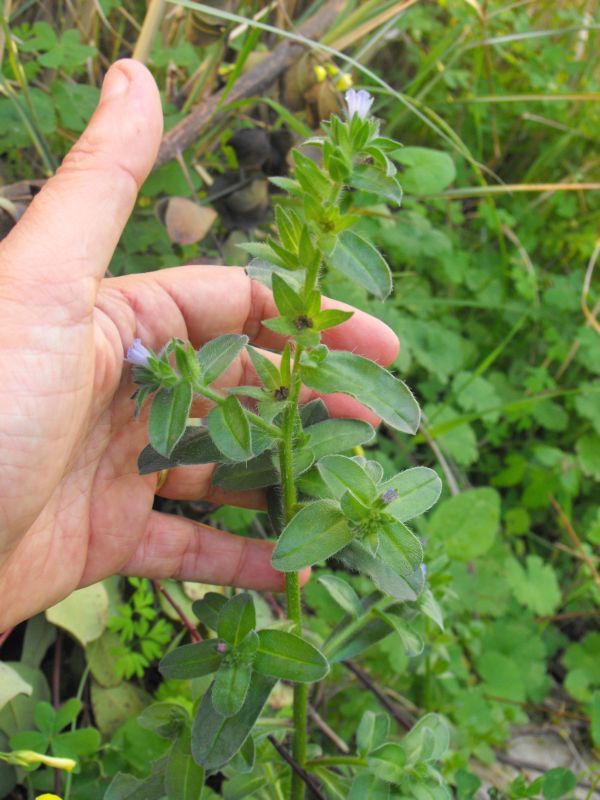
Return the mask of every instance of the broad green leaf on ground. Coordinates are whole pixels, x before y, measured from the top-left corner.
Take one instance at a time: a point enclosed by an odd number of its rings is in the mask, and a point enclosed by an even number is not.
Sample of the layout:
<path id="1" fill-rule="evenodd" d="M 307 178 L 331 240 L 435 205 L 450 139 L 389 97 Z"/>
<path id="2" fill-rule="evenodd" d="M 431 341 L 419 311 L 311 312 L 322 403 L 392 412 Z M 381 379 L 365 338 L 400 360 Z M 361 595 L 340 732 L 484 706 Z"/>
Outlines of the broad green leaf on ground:
<path id="1" fill-rule="evenodd" d="M 151 445 L 161 455 L 168 457 L 185 432 L 192 399 L 192 387 L 187 381 L 182 381 L 171 388 L 161 388 L 156 394 L 152 402 L 148 428 Z"/>
<path id="2" fill-rule="evenodd" d="M 197 358 L 201 368 L 201 381 L 206 385 L 211 384 L 222 373 L 227 369 L 245 347 L 249 340 L 247 336 L 235 334 L 226 334 L 210 341 L 202 347 L 198 353 Z"/>
<path id="3" fill-rule="evenodd" d="M 246 592 L 235 595 L 221 609 L 219 613 L 217 632 L 220 638 L 232 646 L 238 646 L 256 626 L 256 617 L 254 603 L 250 594 Z"/>
<path id="4" fill-rule="evenodd" d="M 469 490 L 442 502 L 434 511 L 429 522 L 429 530 L 431 535 L 441 540 L 450 558 L 465 561 L 474 559 L 488 551 L 493 544 L 499 529 L 500 519 L 500 496 L 494 489 L 487 487 Z"/>
<path id="5" fill-rule="evenodd" d="M 165 797 L 164 774 L 153 775 L 144 779 L 139 779 L 131 775 L 118 772 L 111 782 L 104 796 L 104 800 L 161 800 Z"/>
<path id="6" fill-rule="evenodd" d="M 392 286 L 392 278 L 390 269 L 386 261 L 372 244 L 352 231 L 346 230 L 338 237 L 336 245 L 329 258 L 330 265 L 349 279 L 357 283 L 375 296 L 378 300 L 383 300 L 390 294 Z"/>
<path id="7" fill-rule="evenodd" d="M 335 575 L 323 575 L 318 578 L 319 583 L 323 585 L 334 601 L 347 613 L 354 617 L 358 617 L 362 613 L 363 609 L 360 599 L 350 584 L 345 580 Z"/>
<path id="8" fill-rule="evenodd" d="M 273 552 L 272 561 L 274 567 L 285 572 L 298 570 L 310 566 L 335 554 L 349 543 L 353 537 L 352 533 L 338 503 L 332 500 L 317 500 L 300 509 L 283 531 Z"/>
<path id="9" fill-rule="evenodd" d="M 186 430 L 177 444 L 168 456 L 161 455 L 150 445 L 146 446 L 138 458 L 138 470 L 143 475 L 179 466 L 213 463 L 223 459 L 223 455 L 214 444 L 208 432 L 204 429 L 194 426 L 189 426 Z"/>
<path id="10" fill-rule="evenodd" d="M 528 555 L 524 566 L 515 559 L 507 558 L 504 569 L 507 581 L 513 592 L 516 599 L 537 615 L 551 615 L 560 607 L 562 596 L 556 573 L 552 566 L 544 562 L 540 556 L 534 555 Z"/>
<path id="11" fill-rule="evenodd" d="M 543 777 L 543 786 L 542 791 L 544 800 L 558 800 L 564 797 L 570 796 L 577 785 L 577 777 L 571 770 L 563 767 L 557 767 L 547 771 Z"/>
<path id="12" fill-rule="evenodd" d="M 95 722 L 101 733 L 105 736 L 110 737 L 128 720 L 138 716 L 143 711 L 148 698 L 143 691 L 132 683 L 125 681 L 114 687 L 104 688 L 92 682 L 91 696 Z"/>
<path id="13" fill-rule="evenodd" d="M 161 672 L 165 677 L 179 680 L 199 677 L 217 671 L 223 657 L 217 650 L 218 641 L 214 640 L 206 640 L 200 642 L 184 645 L 166 654 L 161 661 L 159 667 Z"/>
<path id="14" fill-rule="evenodd" d="M 0 709 L 18 695 L 21 694 L 31 695 L 32 691 L 32 687 L 15 671 L 11 667 L 0 661 Z"/>
<path id="15" fill-rule="evenodd" d="M 419 426 L 420 412 L 416 401 L 407 386 L 388 371 L 367 359 L 352 353 L 341 351 L 328 351 L 324 360 L 317 364 L 307 362 L 302 365 L 302 378 L 307 386 L 323 394 L 341 392 L 354 397 L 368 407 L 392 427 L 407 433 L 415 433 Z"/>
<path id="16" fill-rule="evenodd" d="M 234 461 L 245 461 L 253 457 L 250 423 L 238 398 L 230 394 L 223 403 L 210 410 L 208 417 L 208 430 L 214 443 L 225 456 Z"/>
<path id="17" fill-rule="evenodd" d="M 259 647 L 254 660 L 254 668 L 260 673 L 285 680 L 308 683 L 320 680 L 326 676 L 329 670 L 327 660 L 318 649 L 297 635 L 277 630 L 264 629 L 258 632 L 259 640 Z"/>
<path id="18" fill-rule="evenodd" d="M 600 482 L 600 434 L 586 434 L 578 439 L 575 448 L 580 466 L 584 474 Z"/>
<path id="19" fill-rule="evenodd" d="M 97 583 L 74 592 L 66 598 L 46 611 L 48 621 L 67 631 L 84 647 L 101 636 L 106 627 L 109 611 L 109 599 L 107 591 L 103 584 Z"/>
<path id="20" fill-rule="evenodd" d="M 216 771 L 228 763 L 239 750 L 249 735 L 264 706 L 275 683 L 275 679 L 256 673 L 252 681 L 252 691 L 247 694 L 245 702 L 240 711 L 234 716 L 225 718 L 214 710 L 210 689 L 204 696 L 201 702 L 192 727 L 192 753 L 197 764 L 211 771 Z"/>
<path id="21" fill-rule="evenodd" d="M 396 475 L 379 486 L 379 494 L 384 495 L 391 490 L 395 493 L 396 497 L 386 504 L 386 512 L 401 522 L 405 522 L 423 513 L 436 503 L 441 493 L 442 487 L 442 482 L 435 471 L 426 467 L 414 467 Z"/>
<path id="22" fill-rule="evenodd" d="M 456 175 L 454 163 L 451 157 L 443 151 L 419 147 L 404 147 L 392 153 L 394 160 L 405 167 L 400 174 L 400 181 L 404 191 L 409 194 L 425 195 L 439 193 L 452 183 Z"/>

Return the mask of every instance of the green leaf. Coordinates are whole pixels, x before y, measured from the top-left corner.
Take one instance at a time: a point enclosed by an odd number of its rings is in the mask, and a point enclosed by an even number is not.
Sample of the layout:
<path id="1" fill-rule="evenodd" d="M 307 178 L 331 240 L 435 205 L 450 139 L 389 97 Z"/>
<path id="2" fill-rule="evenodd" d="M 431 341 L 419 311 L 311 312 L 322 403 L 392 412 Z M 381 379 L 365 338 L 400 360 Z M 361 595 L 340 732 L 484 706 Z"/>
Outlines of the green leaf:
<path id="1" fill-rule="evenodd" d="M 214 471 L 211 479 L 214 484 L 226 490 L 235 491 L 246 489 L 260 488 L 277 484 L 280 479 L 279 473 L 274 463 L 272 453 L 264 453 L 245 462 L 239 462 L 231 464 L 220 464 Z"/>
<path id="2" fill-rule="evenodd" d="M 302 366 L 302 379 L 309 388 L 324 394 L 340 392 L 350 395 L 368 407 L 389 425 L 398 430 L 409 433 L 416 433 L 420 420 L 420 410 L 412 394 L 406 385 L 396 378 L 388 371 L 367 359 L 352 353 L 341 351 L 327 351 L 325 359 L 319 364 L 305 362 Z"/>
<path id="3" fill-rule="evenodd" d="M 218 627 L 218 621 L 220 612 L 227 602 L 227 598 L 221 594 L 214 592 L 208 592 L 202 599 L 195 601 L 192 605 L 192 611 L 200 621 L 209 628 L 216 632 Z"/>
<path id="4" fill-rule="evenodd" d="M 293 319 L 305 313 L 305 303 L 297 292 L 290 286 L 286 280 L 276 273 L 272 274 L 272 289 L 274 301 L 279 312 L 283 317 Z"/>
<path id="5" fill-rule="evenodd" d="M 353 536 L 337 502 L 325 499 L 316 501 L 300 509 L 284 529 L 273 552 L 272 561 L 274 568 L 285 572 L 298 570 L 332 556 L 350 542 Z"/>
<path id="6" fill-rule="evenodd" d="M 20 676 L 16 671 L 6 664 L 0 662 L 0 709 L 8 703 L 15 697 L 20 694 L 32 695 L 32 687 L 24 680 Z"/>
<path id="7" fill-rule="evenodd" d="M 575 775 L 571 770 L 561 767 L 557 767 L 546 772 L 543 778 L 543 786 L 542 791 L 545 800 L 557 800 L 571 793 L 575 788 L 577 784 L 577 779 Z"/>
<path id="8" fill-rule="evenodd" d="M 584 474 L 600 482 L 600 435 L 593 433 L 584 435 L 577 440 L 575 447 L 576 452 L 581 469 Z"/>
<path id="9" fill-rule="evenodd" d="M 109 611 L 109 600 L 107 591 L 103 583 L 96 583 L 74 592 L 66 598 L 46 611 L 46 617 L 48 621 L 67 631 L 84 647 L 101 636 L 106 627 Z"/>
<path id="10" fill-rule="evenodd" d="M 318 582 L 322 584 L 335 602 L 347 613 L 356 618 L 362 614 L 363 608 L 360 600 L 354 589 L 343 579 L 334 575 L 323 575 L 318 578 Z"/>
<path id="11" fill-rule="evenodd" d="M 238 713 L 242 707 L 246 698 L 252 677 L 252 665 L 244 663 L 233 664 L 224 660 L 219 668 L 212 687 L 212 700 L 215 711 L 225 717 L 230 717 Z"/>
<path id="12" fill-rule="evenodd" d="M 406 755 L 401 745 L 394 743 L 386 743 L 371 752 L 368 758 L 369 767 L 376 776 L 382 780 L 392 783 L 399 783 L 405 775 L 404 767 L 406 762 Z"/>
<path id="13" fill-rule="evenodd" d="M 149 435 L 152 446 L 159 454 L 168 457 L 183 435 L 186 428 L 189 411 L 192 399 L 192 389 L 189 383 L 182 381 L 173 387 L 161 388 L 156 394 L 152 402 L 149 423 Z"/>
<path id="14" fill-rule="evenodd" d="M 259 378 L 264 386 L 270 390 L 277 390 L 282 384 L 281 376 L 279 370 L 275 364 L 258 350 L 253 347 L 248 346 L 247 351 Z"/>
<path id="15" fill-rule="evenodd" d="M 444 719 L 438 714 L 430 713 L 421 718 L 405 736 L 402 741 L 401 746 L 405 750 L 409 764 L 415 764 L 419 762 L 438 760 L 446 753 L 450 744 L 450 737 L 448 725 Z"/>
<path id="16" fill-rule="evenodd" d="M 391 565 L 385 562 L 379 557 L 375 557 L 358 542 L 352 542 L 337 556 L 350 568 L 367 574 L 381 591 L 397 599 L 412 601 L 416 600 L 424 584 L 424 577 L 420 568 L 410 575 L 405 576 L 396 572 Z"/>
<path id="17" fill-rule="evenodd" d="M 168 456 L 161 455 L 150 445 L 146 446 L 138 458 L 138 468 L 141 475 L 181 466 L 194 465 L 213 463 L 223 459 L 223 455 L 214 444 L 207 431 L 195 426 L 191 426 L 186 428 L 182 437 Z"/>
<path id="18" fill-rule="evenodd" d="M 353 781 L 350 793 L 347 800 L 389 800 L 390 794 L 390 784 L 378 778 L 374 775 L 365 772 L 357 775 Z"/>
<path id="19" fill-rule="evenodd" d="M 371 165 L 360 164 L 355 166 L 348 182 L 353 188 L 371 193 L 376 194 L 400 206 L 402 201 L 403 193 L 401 185 L 396 177 L 387 175 Z"/>
<path id="20" fill-rule="evenodd" d="M 54 737 L 51 748 L 54 756 L 61 757 L 72 758 L 76 760 L 94 755 L 99 751 L 101 743 L 101 736 L 99 731 L 95 728 L 88 727 L 62 733 Z"/>
<path id="21" fill-rule="evenodd" d="M 388 623 L 381 619 L 369 619 L 365 616 L 363 626 L 353 632 L 352 637 L 339 642 L 334 648 L 330 650 L 325 646 L 326 655 L 330 663 L 338 663 L 354 657 L 391 634 L 393 629 Z"/>
<path id="22" fill-rule="evenodd" d="M 320 311 L 312 316 L 312 320 L 314 329 L 320 331 L 338 326 L 352 317 L 354 312 L 337 309 L 329 309 L 322 311 Z"/>
<path id="23" fill-rule="evenodd" d="M 322 477 L 332 491 L 335 498 L 339 500 L 345 492 L 349 491 L 365 504 L 369 505 L 376 499 L 377 489 L 372 479 L 358 462 L 349 457 L 341 455 L 329 455 L 324 457 L 318 462 L 317 467 Z"/>
<path id="24" fill-rule="evenodd" d="M 167 800 L 201 800 L 202 796 L 205 777 L 205 772 L 203 768 L 195 763 L 191 755 L 189 747 L 189 735 L 181 737 L 176 741 L 169 756 L 165 776 L 165 787 Z"/>
<path id="25" fill-rule="evenodd" d="M 371 441 L 375 437 L 375 432 L 371 425 L 361 420 L 347 419 L 328 419 L 309 425 L 303 431 L 310 436 L 307 446 L 313 454 L 316 461 L 326 455 L 346 451 Z"/>
<path id="26" fill-rule="evenodd" d="M 431 535 L 439 538 L 443 543 L 449 557 L 461 561 L 469 561 L 482 555 L 491 548 L 499 530 L 500 520 L 500 497 L 494 489 L 485 487 L 466 491 L 441 503 L 431 516 L 428 527 Z"/>
<path id="27" fill-rule="evenodd" d="M 331 192 L 332 183 L 323 171 L 307 156 L 295 148 L 292 153 L 295 164 L 295 170 L 294 177 L 300 184 L 304 192 L 320 200 L 328 199 Z"/>
<path id="28" fill-rule="evenodd" d="M 537 615 L 551 615 L 560 607 L 562 600 L 562 595 L 556 572 L 550 564 L 544 562 L 540 556 L 529 554 L 526 558 L 525 567 L 514 558 L 508 558 L 504 563 L 504 571 L 507 583 L 511 588 L 516 599 Z"/>
<path id="29" fill-rule="evenodd" d="M 247 336 L 236 334 L 225 334 L 210 341 L 201 348 L 197 356 L 201 369 L 201 380 L 206 385 L 210 384 L 230 366 L 247 344 L 249 340 Z"/>
<path id="30" fill-rule="evenodd" d="M 179 703 L 165 702 L 155 702 L 145 708 L 137 719 L 138 724 L 164 738 L 171 739 L 175 739 L 189 723 L 189 717 L 187 712 Z"/>
<path id="31" fill-rule="evenodd" d="M 184 645 L 166 654 L 160 662 L 159 667 L 160 671 L 165 677 L 179 680 L 199 677 L 217 671 L 223 657 L 217 650 L 218 641 L 214 640 L 207 640 L 191 644 Z"/>
<path id="32" fill-rule="evenodd" d="M 410 626 L 406 620 L 394 613 L 376 610 L 376 615 L 387 622 L 399 636 L 405 651 L 408 657 L 413 657 L 418 655 L 424 650 L 424 643 L 422 639 Z"/>
<path id="33" fill-rule="evenodd" d="M 256 616 L 253 599 L 249 593 L 245 592 L 233 597 L 223 606 L 219 614 L 217 632 L 221 639 L 234 647 L 240 644 L 250 632 L 256 628 Z"/>
<path id="34" fill-rule="evenodd" d="M 121 773 L 117 773 L 111 782 L 104 796 L 104 800 L 163 800 L 165 795 L 164 780 L 164 776 L 162 773 L 156 774 L 144 779 L 139 779 L 131 775 Z"/>
<path id="35" fill-rule="evenodd" d="M 394 160 L 405 166 L 401 176 L 401 182 L 405 193 L 422 195 L 439 193 L 452 183 L 456 175 L 454 163 L 451 157 L 445 152 L 427 148 L 415 147 L 404 147 L 392 153 Z"/>
<path id="36" fill-rule="evenodd" d="M 305 683 L 319 681 L 327 675 L 329 668 L 327 660 L 319 650 L 302 638 L 293 634 L 277 630 L 263 629 L 258 632 L 259 640 L 259 646 L 254 663 L 254 667 L 257 672 L 284 680 Z"/>
<path id="37" fill-rule="evenodd" d="M 214 443 L 225 456 L 235 461 L 244 461 L 253 457 L 250 423 L 239 400 L 235 396 L 231 395 L 226 398 L 224 402 L 210 410 L 208 417 L 208 429 Z"/>
<path id="38" fill-rule="evenodd" d="M 382 523 L 378 535 L 379 548 L 376 556 L 390 566 L 396 573 L 405 577 L 411 575 L 419 568 L 423 558 L 422 546 L 417 538 L 403 523 L 391 519 Z"/>
<path id="39" fill-rule="evenodd" d="M 389 734 L 390 726 L 390 718 L 388 714 L 380 712 L 376 713 L 367 709 L 364 713 L 361 719 L 356 733 L 357 749 L 358 754 L 363 757 L 373 750 L 382 745 L 386 740 Z"/>
<path id="40" fill-rule="evenodd" d="M 223 796 L 225 800 L 245 800 L 248 798 L 256 797 L 258 792 L 267 785 L 268 779 L 260 775 L 249 775 L 239 774 L 228 780 L 222 787 Z"/>
<path id="41" fill-rule="evenodd" d="M 266 702 L 275 683 L 274 679 L 255 673 L 252 682 L 252 691 L 248 693 L 244 704 L 238 713 L 231 717 L 223 717 L 214 710 L 210 688 L 201 701 L 192 728 L 192 753 L 196 763 L 208 770 L 215 771 L 227 764 L 239 750 L 250 733 Z"/>
<path id="42" fill-rule="evenodd" d="M 434 470 L 424 467 L 416 467 L 400 473 L 380 485 L 378 489 L 382 496 L 391 489 L 398 496 L 386 505 L 385 511 L 400 522 L 405 522 L 423 513 L 436 503 L 441 493 L 442 487 L 442 482 Z"/>
<path id="43" fill-rule="evenodd" d="M 598 690 L 594 692 L 592 700 L 591 723 L 591 727 L 590 729 L 592 741 L 596 747 L 600 747 L 600 692 Z"/>
<path id="44" fill-rule="evenodd" d="M 330 266 L 337 270 L 352 281 L 366 289 L 378 299 L 383 300 L 390 294 L 392 287 L 392 276 L 388 265 L 377 249 L 366 240 L 351 231 L 346 230 L 339 236 L 335 247 L 328 259 Z"/>

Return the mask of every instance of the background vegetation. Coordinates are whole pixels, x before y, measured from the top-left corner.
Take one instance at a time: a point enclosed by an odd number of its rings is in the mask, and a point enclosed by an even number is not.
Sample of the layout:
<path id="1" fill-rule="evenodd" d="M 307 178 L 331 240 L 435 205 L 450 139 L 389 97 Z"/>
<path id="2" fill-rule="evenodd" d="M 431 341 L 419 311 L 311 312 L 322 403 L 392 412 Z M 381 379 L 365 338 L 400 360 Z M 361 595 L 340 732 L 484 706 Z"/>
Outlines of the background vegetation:
<path id="1" fill-rule="evenodd" d="M 426 416 L 420 433 L 410 440 L 384 428 L 368 453 L 389 474 L 416 464 L 434 467 L 444 480 L 444 498 L 417 527 L 426 545 L 427 581 L 444 619 L 418 618 L 417 631 L 426 647 L 412 658 L 402 637 L 391 633 L 335 672 L 327 692 L 312 697 L 314 735 L 325 753 L 344 750 L 365 710 L 391 712 L 399 733 L 429 710 L 445 715 L 452 727 L 451 749 L 441 767 L 461 799 L 491 787 L 493 797 L 567 796 L 576 789 L 591 798 L 600 777 L 600 659 L 598 546 L 600 542 L 600 302 L 593 273 L 598 254 L 600 97 L 596 3 L 592 0 L 565 3 L 470 1 L 213 3 L 219 14 L 154 1 L 155 29 L 145 3 L 114 0 L 32 2 L 4 2 L 1 37 L 0 116 L 1 223 L 5 234 L 80 133 L 95 105 L 103 73 L 114 58 L 136 54 L 153 70 L 163 97 L 167 128 L 190 134 L 181 151 L 173 134 L 167 134 L 160 167 L 148 178 L 110 269 L 113 274 L 164 268 L 186 262 L 244 264 L 246 257 L 235 243 L 265 237 L 271 223 L 268 176 L 285 175 L 287 151 L 341 106 L 341 91 L 351 80 L 376 94 L 375 114 L 384 121 L 384 132 L 406 144 L 402 207 L 396 211 L 379 196 L 363 193 L 360 228 L 386 255 L 395 273 L 395 293 L 385 306 L 334 275 L 327 278 L 326 292 L 379 315 L 396 330 L 404 346 L 395 366 L 423 405 Z M 196 621 L 190 605 L 207 587 L 115 578 L 88 589 L 1 637 L 0 750 L 29 749 L 76 757 L 80 766 L 66 781 L 48 767 L 31 772 L 0 765 L 0 797 L 22 798 L 55 788 L 78 800 L 102 798 L 117 771 L 144 777 L 169 744 L 137 717 L 155 701 L 172 701 L 190 709 L 203 686 L 162 680 L 155 665 L 166 650 L 189 635 L 184 620 Z M 295 31 L 330 4 L 337 11 L 310 51 L 296 47 L 285 69 L 266 89 L 260 83 L 286 30 Z M 162 501 L 162 507 L 246 534 L 267 535 L 265 516 L 235 509 Z M 322 637 L 332 630 L 343 612 L 316 570 L 306 593 L 309 627 Z M 212 791 L 227 797 L 276 797 L 276 770 L 261 760 L 245 781 L 213 779 Z M 287 686 L 280 686 L 268 714 L 275 721 L 291 701 Z M 279 615 L 279 599 L 254 597 L 263 618 Z M 343 776 L 324 779 L 328 797 L 345 797 Z M 190 126 L 190 110 L 205 102 L 201 128 Z M 367 588 L 359 577 L 348 577 L 359 594 Z M 277 30 L 240 23 L 237 14 Z"/>

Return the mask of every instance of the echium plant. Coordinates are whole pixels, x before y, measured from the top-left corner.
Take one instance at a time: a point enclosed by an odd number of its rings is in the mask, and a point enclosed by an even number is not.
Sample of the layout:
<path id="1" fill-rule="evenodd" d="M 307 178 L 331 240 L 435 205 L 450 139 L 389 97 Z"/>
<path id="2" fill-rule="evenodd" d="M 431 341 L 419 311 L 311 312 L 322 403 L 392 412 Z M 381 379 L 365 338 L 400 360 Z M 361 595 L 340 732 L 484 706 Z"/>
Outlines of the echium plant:
<path id="1" fill-rule="evenodd" d="M 367 240 L 352 230 L 360 218 L 354 211 L 356 192 L 374 193 L 397 205 L 402 197 L 393 158 L 400 145 L 380 135 L 378 121 L 369 114 L 373 98 L 365 91 L 350 91 L 345 118 L 334 116 L 323 126 L 325 135 L 309 141 L 322 152 L 322 167 L 296 149 L 292 177 L 271 179 L 287 193 L 275 209 L 276 236 L 244 245 L 253 257 L 247 273 L 271 288 L 279 315 L 263 324 L 288 340 L 278 363 L 251 347 L 246 336 L 230 334 L 211 340 L 196 353 L 191 345 L 173 338 L 156 355 L 137 341 L 127 355 L 134 365 L 137 411 L 152 395 L 149 422 L 150 444 L 138 459 L 142 474 L 182 465 L 216 463 L 212 482 L 225 489 L 266 489 L 271 522 L 278 537 L 272 560 L 274 567 L 286 573 L 288 622 L 259 630 L 252 596 L 245 592 L 228 599 L 212 592 L 193 606 L 210 638 L 172 650 L 160 663 L 165 677 L 187 679 L 214 674 L 191 725 L 183 708 L 161 704 L 146 711 L 141 722 L 175 741 L 157 797 L 197 798 L 207 773 L 220 771 L 239 782 L 247 772 L 248 790 L 263 785 L 251 778 L 257 744 L 289 791 L 292 800 L 304 797 L 306 780 L 339 798 L 448 797 L 447 790 L 434 764 L 447 747 L 448 732 L 441 718 L 429 714 L 400 741 L 388 741 L 389 718 L 367 711 L 357 731 L 356 756 L 307 756 L 308 685 L 326 677 L 331 664 L 344 661 L 391 633 L 399 636 L 410 656 L 419 653 L 423 645 L 410 623 L 419 609 L 441 624 L 439 610 L 425 584 L 422 544 L 405 523 L 428 509 L 438 498 L 442 486 L 435 471 L 418 466 L 384 480 L 382 466 L 354 452 L 374 437 L 373 427 L 361 420 L 330 418 L 321 399 L 300 405 L 302 384 L 320 394 L 346 393 L 373 411 L 388 427 L 414 435 L 419 425 L 420 410 L 408 387 L 387 370 L 356 353 L 329 350 L 321 341 L 322 332 L 346 321 L 352 312 L 322 308 L 320 281 L 325 269 L 336 270 L 383 300 L 392 287 L 390 269 L 382 256 Z M 298 571 L 333 557 L 349 570 L 367 574 L 377 588 L 363 600 L 338 573 L 320 580 L 346 614 L 328 640 L 319 644 L 303 633 Z M 291 773 L 264 737 L 278 745 L 282 728 L 255 725 L 277 680 L 293 682 L 293 758 L 296 768 Z M 213 384 L 245 347 L 256 371 L 257 384 L 218 390 Z M 214 403 L 205 420 L 188 420 L 194 394 Z"/>

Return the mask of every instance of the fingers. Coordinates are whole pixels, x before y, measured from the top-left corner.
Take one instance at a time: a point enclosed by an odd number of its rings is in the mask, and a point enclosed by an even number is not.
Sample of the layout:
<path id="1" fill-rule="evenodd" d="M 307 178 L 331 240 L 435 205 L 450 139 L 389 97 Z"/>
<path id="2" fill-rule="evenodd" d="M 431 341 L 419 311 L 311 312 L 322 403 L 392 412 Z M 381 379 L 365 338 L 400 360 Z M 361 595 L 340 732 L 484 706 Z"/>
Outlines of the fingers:
<path id="1" fill-rule="evenodd" d="M 103 276 L 122 231 L 134 205 L 138 190 L 154 163 L 162 131 L 162 113 L 158 90 L 151 75 L 141 63 L 123 59 L 113 65 L 106 75 L 99 104 L 82 136 L 67 156 L 57 173 L 35 198 L 27 212 L 2 245 L 2 261 L 4 268 L 18 270 L 19 283 L 29 292 L 32 284 L 42 283 L 44 300 L 60 300 L 65 314 L 89 313 L 95 297 L 95 282 Z"/>
<path id="2" fill-rule="evenodd" d="M 189 338 L 196 347 L 217 336 L 226 333 L 246 333 L 256 345 L 273 349 L 282 349 L 285 339 L 263 327 L 262 321 L 278 315 L 271 293 L 263 286 L 249 279 L 243 269 L 230 267 L 188 266 L 142 275 L 129 276 L 105 281 L 104 287 L 109 297 L 120 296 L 122 305 L 119 325 L 125 347 L 137 336 L 150 346 L 159 347 L 174 335 Z M 322 307 L 350 309 L 355 313 L 347 322 L 324 333 L 323 342 L 332 348 L 349 350 L 387 365 L 397 357 L 399 345 L 396 335 L 385 323 L 365 313 L 339 302 L 324 298 Z"/>
<path id="3" fill-rule="evenodd" d="M 271 567 L 272 543 L 236 536 L 180 517 L 152 512 L 146 531 L 136 551 L 121 571 L 124 575 L 153 578 L 170 578 L 216 584 L 229 585 L 258 590 L 283 591 L 285 587 L 285 575 Z M 302 583 L 306 582 L 311 571 L 307 569 L 301 572 Z"/>

